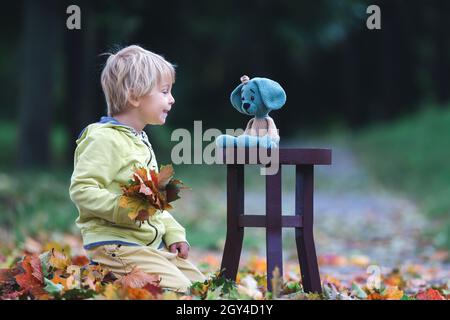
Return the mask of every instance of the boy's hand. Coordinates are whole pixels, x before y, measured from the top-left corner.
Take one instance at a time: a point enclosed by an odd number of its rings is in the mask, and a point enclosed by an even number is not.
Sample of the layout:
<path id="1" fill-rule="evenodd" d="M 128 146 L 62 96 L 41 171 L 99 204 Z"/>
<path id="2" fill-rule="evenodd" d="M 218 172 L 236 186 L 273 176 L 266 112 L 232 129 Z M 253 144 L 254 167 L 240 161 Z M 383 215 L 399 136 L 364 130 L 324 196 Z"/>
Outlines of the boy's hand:
<path id="1" fill-rule="evenodd" d="M 178 257 L 185 259 L 187 259 L 188 255 L 189 247 L 187 243 L 185 242 L 176 242 L 169 246 L 169 251 L 173 253 L 176 253 L 178 250 Z"/>

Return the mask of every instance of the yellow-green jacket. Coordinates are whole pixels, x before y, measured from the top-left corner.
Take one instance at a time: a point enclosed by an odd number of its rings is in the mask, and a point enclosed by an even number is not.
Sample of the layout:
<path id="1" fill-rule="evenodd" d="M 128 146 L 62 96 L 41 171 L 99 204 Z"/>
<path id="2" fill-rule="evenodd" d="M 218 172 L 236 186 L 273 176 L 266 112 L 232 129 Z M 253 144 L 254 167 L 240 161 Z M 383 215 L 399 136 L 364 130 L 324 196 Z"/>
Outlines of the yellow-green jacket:
<path id="1" fill-rule="evenodd" d="M 158 171 L 158 165 L 152 148 L 144 132 L 140 135 L 130 127 L 121 124 L 111 117 L 102 117 L 101 122 L 91 124 L 83 131 L 78 139 L 74 157 L 74 170 L 71 179 L 70 196 L 80 212 L 75 224 L 81 229 L 85 249 L 98 244 L 114 242 L 135 245 L 145 245 L 158 248 L 163 240 L 167 247 L 176 242 L 186 241 L 185 230 L 167 211 L 159 212 L 150 218 L 149 223 L 139 224 L 129 219 L 127 210 L 118 206 L 118 202 L 122 193 L 121 184 L 128 184 L 132 176 L 133 166 L 143 166 Z"/>

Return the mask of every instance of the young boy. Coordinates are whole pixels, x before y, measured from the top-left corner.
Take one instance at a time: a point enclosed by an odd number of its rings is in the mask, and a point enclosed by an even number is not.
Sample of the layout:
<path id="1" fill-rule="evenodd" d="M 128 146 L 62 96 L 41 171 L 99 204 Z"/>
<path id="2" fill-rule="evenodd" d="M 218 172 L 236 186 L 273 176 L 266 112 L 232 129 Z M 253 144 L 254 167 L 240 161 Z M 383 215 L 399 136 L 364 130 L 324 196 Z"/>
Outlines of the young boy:
<path id="1" fill-rule="evenodd" d="M 153 149 L 143 128 L 148 124 L 163 125 L 175 101 L 170 92 L 175 79 L 174 67 L 162 57 L 138 46 L 132 45 L 110 55 L 102 72 L 101 81 L 107 104 L 108 116 L 101 118 L 100 122 L 91 124 L 83 130 L 76 142 L 77 146 L 74 158 L 74 171 L 71 179 L 70 196 L 80 212 L 76 224 L 81 230 L 84 247 L 89 258 L 94 262 L 105 266 L 118 276 L 128 273 L 136 266 L 142 271 L 160 276 L 161 281 L 159 286 L 181 292 L 187 291 L 192 282 L 205 280 L 204 275 L 191 263 L 187 260 L 189 248 L 185 235 L 185 230 L 167 211 L 157 212 L 149 221 L 140 225 L 129 219 L 127 209 L 119 207 L 118 202 L 122 193 L 121 184 L 127 184 L 132 175 L 133 166 L 144 166 L 158 171 L 158 166 Z"/>

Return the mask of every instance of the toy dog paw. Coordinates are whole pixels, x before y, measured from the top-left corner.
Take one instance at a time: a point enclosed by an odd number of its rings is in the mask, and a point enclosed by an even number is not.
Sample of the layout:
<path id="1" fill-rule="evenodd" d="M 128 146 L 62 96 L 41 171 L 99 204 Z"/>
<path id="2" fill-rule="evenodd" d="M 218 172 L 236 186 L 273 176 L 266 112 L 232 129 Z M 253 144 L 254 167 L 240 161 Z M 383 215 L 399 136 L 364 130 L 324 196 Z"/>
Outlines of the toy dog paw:
<path id="1" fill-rule="evenodd" d="M 237 145 L 236 142 L 237 138 L 235 136 L 227 135 L 221 135 L 217 137 L 215 141 L 216 142 L 216 146 L 221 147 L 233 147 Z"/>

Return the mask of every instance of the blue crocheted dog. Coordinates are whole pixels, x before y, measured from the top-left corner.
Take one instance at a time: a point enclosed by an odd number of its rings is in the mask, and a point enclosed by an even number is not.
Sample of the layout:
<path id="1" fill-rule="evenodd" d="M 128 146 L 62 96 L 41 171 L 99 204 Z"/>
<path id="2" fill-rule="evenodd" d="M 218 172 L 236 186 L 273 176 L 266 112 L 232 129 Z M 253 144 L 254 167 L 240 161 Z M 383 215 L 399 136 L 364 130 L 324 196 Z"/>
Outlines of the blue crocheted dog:
<path id="1" fill-rule="evenodd" d="M 265 78 L 260 78 L 256 77 L 251 79 L 247 76 L 242 76 L 240 84 L 232 91 L 230 98 L 232 106 L 240 112 L 247 115 L 254 116 L 248 123 L 243 135 L 238 136 L 224 135 L 217 136 L 216 145 L 219 147 L 254 147 L 273 148 L 279 146 L 279 139 L 278 131 L 272 118 L 268 116 L 270 111 L 282 108 L 286 101 L 286 94 L 282 87 L 275 81 Z"/>

